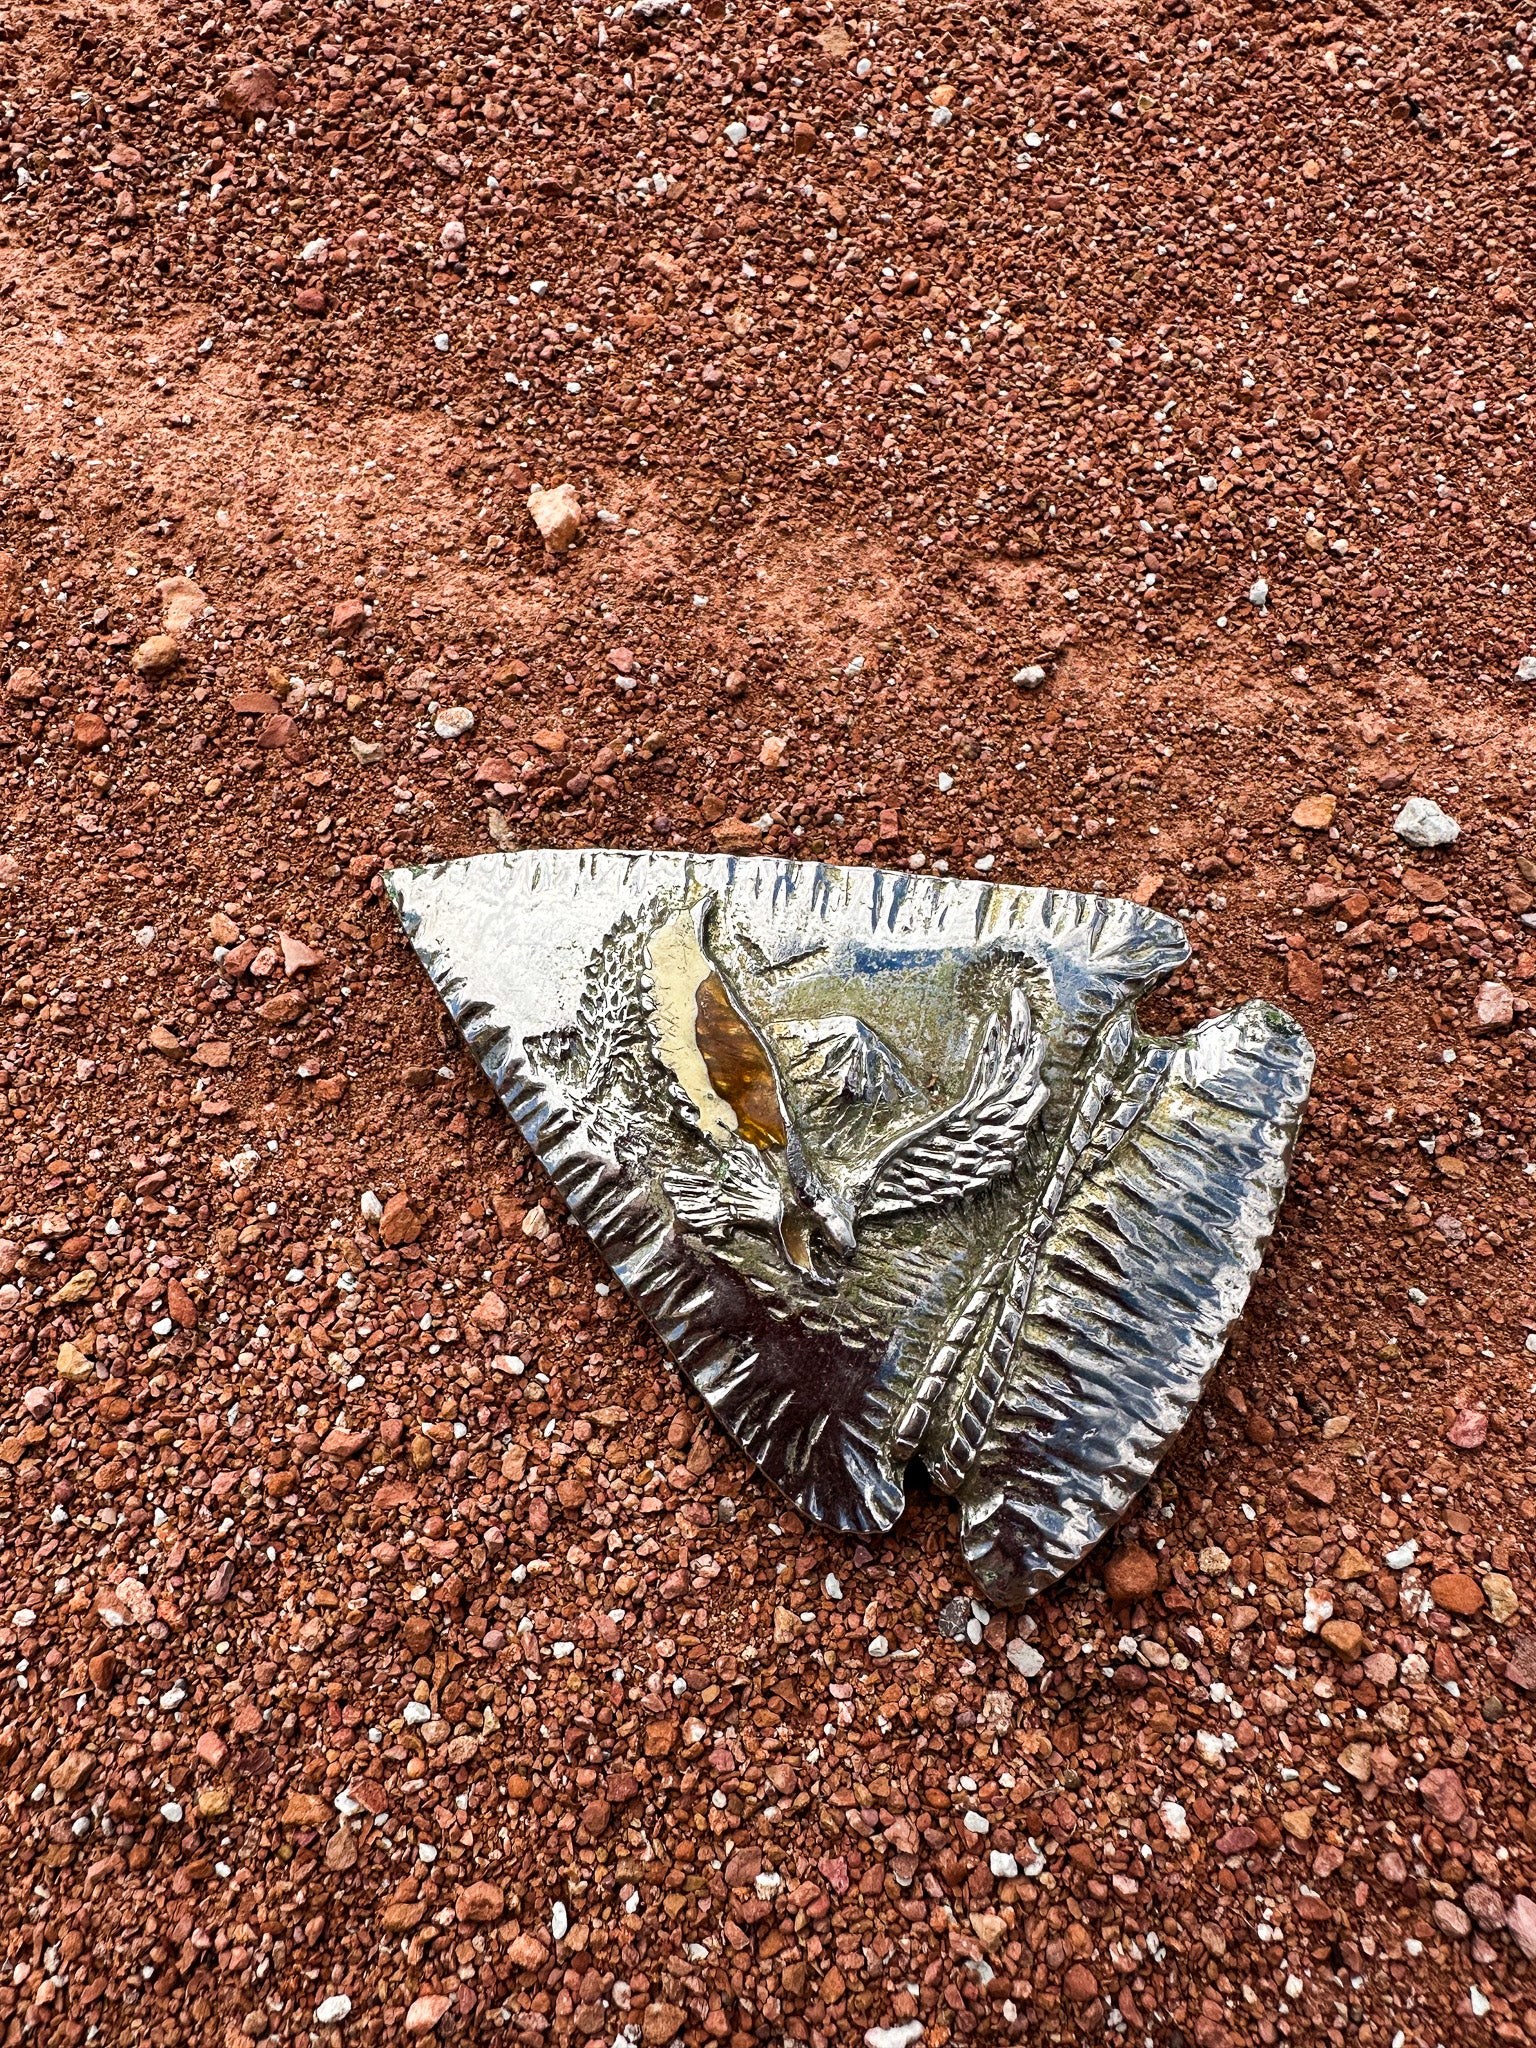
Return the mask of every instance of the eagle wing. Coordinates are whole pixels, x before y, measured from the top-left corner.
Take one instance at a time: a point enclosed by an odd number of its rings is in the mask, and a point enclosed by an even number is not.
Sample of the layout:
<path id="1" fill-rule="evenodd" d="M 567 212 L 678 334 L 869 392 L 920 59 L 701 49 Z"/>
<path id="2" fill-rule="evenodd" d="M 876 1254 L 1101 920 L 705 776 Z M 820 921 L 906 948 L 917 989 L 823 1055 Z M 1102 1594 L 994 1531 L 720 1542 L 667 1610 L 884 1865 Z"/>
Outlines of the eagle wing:
<path id="1" fill-rule="evenodd" d="M 1036 1036 L 1026 994 L 1014 989 L 1007 1018 L 996 1016 L 989 1023 L 964 1096 L 886 1146 L 865 1173 L 855 1205 L 859 1223 L 966 1196 L 1011 1172 L 1017 1164 L 1023 1137 L 1047 1099 L 1048 1090 L 1040 1077 L 1045 1042 Z"/>
<path id="2" fill-rule="evenodd" d="M 776 1179 L 758 1151 L 740 1142 L 730 1144 L 710 1169 L 672 1168 L 662 1174 L 662 1184 L 683 1225 L 704 1238 L 719 1238 L 740 1227 L 776 1230 L 783 1213 L 783 1193 Z"/>

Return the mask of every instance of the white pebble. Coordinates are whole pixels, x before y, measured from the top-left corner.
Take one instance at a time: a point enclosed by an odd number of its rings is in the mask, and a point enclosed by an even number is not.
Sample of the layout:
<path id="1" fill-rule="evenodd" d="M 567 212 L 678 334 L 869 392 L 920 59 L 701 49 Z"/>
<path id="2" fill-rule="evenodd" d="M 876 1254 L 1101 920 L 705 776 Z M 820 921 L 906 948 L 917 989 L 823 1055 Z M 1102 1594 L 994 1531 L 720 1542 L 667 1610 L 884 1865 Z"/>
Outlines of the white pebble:
<path id="1" fill-rule="evenodd" d="M 569 1920 L 567 1909 L 563 1902 L 555 1901 L 551 1911 L 551 1929 L 553 1937 L 557 1942 L 563 1940 L 568 1932 Z"/>
<path id="2" fill-rule="evenodd" d="M 463 706 L 445 707 L 438 713 L 434 721 L 434 732 L 440 739 L 453 740 L 463 737 L 473 730 L 476 717 L 470 708 Z"/>
<path id="3" fill-rule="evenodd" d="M 1434 849 L 1453 844 L 1460 836 L 1460 826 L 1432 800 L 1421 796 L 1413 796 L 1406 801 L 1394 821 L 1394 832 L 1409 845 L 1422 849 Z"/>
<path id="4" fill-rule="evenodd" d="M 327 1997 L 316 2007 L 314 2017 L 318 2025 L 336 2025 L 349 2016 L 353 2005 L 350 1996 L 343 1992 Z"/>

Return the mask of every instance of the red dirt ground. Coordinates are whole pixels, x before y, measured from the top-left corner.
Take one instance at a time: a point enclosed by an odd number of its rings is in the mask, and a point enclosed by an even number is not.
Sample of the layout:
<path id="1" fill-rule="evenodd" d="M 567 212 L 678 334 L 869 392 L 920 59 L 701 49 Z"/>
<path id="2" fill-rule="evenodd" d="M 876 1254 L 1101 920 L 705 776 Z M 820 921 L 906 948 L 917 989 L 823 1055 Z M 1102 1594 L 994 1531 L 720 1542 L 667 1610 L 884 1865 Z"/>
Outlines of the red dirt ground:
<path id="1" fill-rule="evenodd" d="M 796 2042 L 1467 2043 L 1536 2039 L 1536 1655 L 1531 1610 L 1533 764 L 1529 40 L 1512 16 L 1383 0 L 1325 8 L 757 6 L 161 5 L 138 0 L 0 14 L 0 241 L 3 1081 L 15 1148 L 0 1174 L 3 1561 L 4 2043 L 470 2040 Z M 1197 959 L 1148 1017 L 1171 1026 L 1258 992 L 1292 1003 L 1319 1047 L 1318 1081 L 1279 1240 L 1202 1412 L 1128 1527 L 1159 1589 L 1112 1605 L 1129 1561 L 1097 1558 L 1021 1618 L 945 1618 L 962 1582 L 944 1502 L 925 1495 L 874 1553 L 801 1527 L 712 1428 L 597 1264 L 449 1035 L 379 899 L 383 867 L 493 844 L 731 845 L 1129 892 L 1187 918 Z M 577 546 L 547 559 L 525 501 L 568 482 L 584 510 Z M 1454 847 L 1415 853 L 1391 829 L 1409 793 L 1435 797 L 1462 827 Z M 387 1248 L 359 1204 L 404 1192 L 411 1239 Z"/>

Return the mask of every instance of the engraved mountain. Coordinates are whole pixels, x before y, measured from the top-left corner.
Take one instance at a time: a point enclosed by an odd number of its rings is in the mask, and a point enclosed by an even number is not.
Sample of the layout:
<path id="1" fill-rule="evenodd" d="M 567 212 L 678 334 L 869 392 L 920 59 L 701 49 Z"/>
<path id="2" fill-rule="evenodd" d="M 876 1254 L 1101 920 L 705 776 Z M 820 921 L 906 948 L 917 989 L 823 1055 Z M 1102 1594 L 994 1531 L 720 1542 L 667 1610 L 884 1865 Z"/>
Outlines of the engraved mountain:
<path id="1" fill-rule="evenodd" d="M 902 1512 L 904 1471 L 915 1458 L 958 1503 L 966 1561 L 993 1600 L 1016 1605 L 1069 1569 L 1127 1507 L 1183 1422 L 1243 1303 L 1278 1209 L 1313 1058 L 1291 1019 L 1257 1001 L 1171 1041 L 1138 1031 L 1135 1002 L 1188 957 L 1175 922 L 1129 903 L 1052 891 L 727 856 L 528 851 L 394 871 L 387 886 L 419 956 L 499 1094 L 585 1228 L 729 1433 L 803 1512 L 843 1531 L 887 1530 Z"/>

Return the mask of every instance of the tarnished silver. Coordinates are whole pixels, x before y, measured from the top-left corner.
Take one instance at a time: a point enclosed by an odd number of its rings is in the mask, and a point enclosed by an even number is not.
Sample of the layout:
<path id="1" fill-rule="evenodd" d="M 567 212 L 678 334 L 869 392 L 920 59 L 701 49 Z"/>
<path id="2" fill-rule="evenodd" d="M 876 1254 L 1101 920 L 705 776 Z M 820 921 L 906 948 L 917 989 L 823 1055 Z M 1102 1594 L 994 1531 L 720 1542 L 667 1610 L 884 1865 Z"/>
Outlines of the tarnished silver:
<path id="1" fill-rule="evenodd" d="M 528 850 L 392 871 L 386 883 L 404 926 L 458 1027 L 570 1207 L 730 1435 L 808 1517 L 845 1532 L 887 1531 L 899 1517 L 913 1459 L 958 1503 L 965 1560 L 990 1599 L 1015 1606 L 1066 1572 L 1124 1511 L 1181 1427 L 1244 1302 L 1277 1213 L 1314 1056 L 1295 1022 L 1256 1000 L 1171 1041 L 1138 1030 L 1135 1003 L 1189 957 L 1181 926 L 1131 902 L 1047 890 L 756 858 Z"/>

